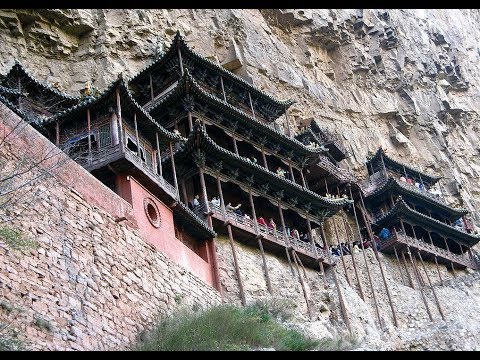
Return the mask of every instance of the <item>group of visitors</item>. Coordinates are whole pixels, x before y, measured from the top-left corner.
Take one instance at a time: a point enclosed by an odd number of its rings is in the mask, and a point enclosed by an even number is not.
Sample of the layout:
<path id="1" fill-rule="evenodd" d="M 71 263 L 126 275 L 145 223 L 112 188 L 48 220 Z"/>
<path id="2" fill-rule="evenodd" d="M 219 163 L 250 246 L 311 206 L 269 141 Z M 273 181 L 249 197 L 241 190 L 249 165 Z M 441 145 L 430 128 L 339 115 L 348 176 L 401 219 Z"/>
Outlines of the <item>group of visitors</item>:
<path id="1" fill-rule="evenodd" d="M 411 178 L 403 176 L 401 176 L 399 181 L 405 182 L 413 186 L 414 186 L 423 191 L 426 191 L 435 196 L 439 197 L 442 195 L 440 190 L 433 186 L 429 188 L 428 188 L 421 182 L 415 181 Z"/>
<path id="2" fill-rule="evenodd" d="M 389 229 L 384 227 L 380 231 L 378 235 L 373 235 L 373 240 L 368 239 L 364 240 L 360 244 L 360 241 L 354 241 L 352 244 L 348 243 L 342 243 L 336 246 L 331 246 L 330 251 L 333 256 L 341 256 L 350 255 L 353 253 L 359 253 L 362 249 L 375 249 L 378 251 L 380 248 L 381 242 L 387 240 L 391 237 L 392 233 Z"/>

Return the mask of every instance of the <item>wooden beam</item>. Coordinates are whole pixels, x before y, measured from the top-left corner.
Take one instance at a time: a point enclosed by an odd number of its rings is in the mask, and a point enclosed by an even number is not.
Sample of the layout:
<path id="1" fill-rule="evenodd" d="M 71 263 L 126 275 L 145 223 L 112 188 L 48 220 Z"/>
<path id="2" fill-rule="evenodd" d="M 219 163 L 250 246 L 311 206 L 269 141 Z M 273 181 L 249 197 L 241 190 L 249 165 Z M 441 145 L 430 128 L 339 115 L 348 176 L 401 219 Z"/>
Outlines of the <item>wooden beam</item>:
<path id="1" fill-rule="evenodd" d="M 56 146 L 59 146 L 60 142 L 60 128 L 58 119 L 55 123 L 56 127 L 56 140 L 55 142 Z"/>
<path id="2" fill-rule="evenodd" d="M 288 166 L 291 178 L 291 181 L 296 182 L 295 179 L 292 166 L 290 160 L 288 163 Z"/>
<path id="3" fill-rule="evenodd" d="M 266 259 L 263 246 L 262 241 L 260 237 L 257 237 L 258 244 L 261 252 L 262 259 L 266 282 L 267 288 L 270 294 L 273 295 L 273 291 L 269 275 Z M 256 222 L 256 220 L 254 217 L 254 222 Z"/>
<path id="4" fill-rule="evenodd" d="M 226 219 L 226 211 L 225 204 L 221 184 L 220 178 L 217 172 L 216 177 L 217 184 L 217 188 L 219 195 L 221 208 L 224 219 L 225 221 Z"/>
<path id="5" fill-rule="evenodd" d="M 153 106 L 154 97 L 153 84 L 153 82 L 152 75 L 150 72 L 149 76 L 150 86 L 151 100 Z"/>
<path id="6" fill-rule="evenodd" d="M 238 155 L 239 155 L 237 144 L 235 137 L 235 133 L 232 133 L 233 145 L 235 154 Z"/>
<path id="7" fill-rule="evenodd" d="M 170 157 L 171 159 L 172 169 L 174 184 L 176 191 L 177 199 L 179 196 L 179 191 L 177 178 L 176 171 L 175 163 L 174 159 L 172 142 L 170 142 L 169 145 Z"/>
<path id="8" fill-rule="evenodd" d="M 180 180 L 180 186 L 182 194 L 183 200 L 184 203 L 188 205 L 188 196 L 187 196 L 185 180 L 186 179 L 182 178 Z"/>
<path id="9" fill-rule="evenodd" d="M 200 185 L 203 199 L 204 207 L 204 211 L 207 215 L 208 217 L 212 216 L 209 208 L 209 204 L 207 192 L 206 187 L 204 174 L 203 170 L 201 166 L 200 167 L 199 165 L 198 170 L 200 181 Z"/>
<path id="10" fill-rule="evenodd" d="M 442 318 L 442 320 L 445 320 L 445 317 L 438 298 L 436 294 L 436 292 L 433 286 L 431 281 L 424 263 L 420 253 L 417 249 L 417 252 L 418 256 L 421 261 L 422 266 L 426 275 L 428 282 L 433 294 L 438 310 Z"/>
<path id="11" fill-rule="evenodd" d="M 140 142 L 138 130 L 138 126 L 136 116 L 136 112 L 134 112 L 134 123 L 135 133 L 137 145 L 137 155 L 140 159 Z"/>
<path id="12" fill-rule="evenodd" d="M 89 165 L 92 159 L 92 153 L 91 134 L 91 123 L 90 110 L 91 109 L 87 108 L 87 119 L 88 137 L 88 161 Z"/>
<path id="13" fill-rule="evenodd" d="M 401 266 L 397 251 L 395 246 L 393 246 L 393 249 L 397 260 L 397 264 L 399 269 L 399 271 L 401 275 L 402 283 L 406 285 L 407 287 L 407 282 L 404 278 L 404 275 Z"/>
<path id="14" fill-rule="evenodd" d="M 291 272 L 293 276 L 295 275 L 294 272 L 290 257 L 289 251 L 288 250 L 289 244 L 288 235 L 290 234 L 287 234 L 286 227 L 281 206 L 280 200 L 278 200 L 278 208 L 280 216 L 282 226 L 285 239 L 285 249 Z"/>
<path id="15" fill-rule="evenodd" d="M 119 142 L 121 146 L 119 147 L 123 150 L 121 151 L 124 152 L 125 140 L 123 126 L 123 122 L 121 108 L 119 89 L 117 87 L 116 92 L 116 103 L 118 120 L 119 130 L 119 137 L 120 141 Z"/>
<path id="16" fill-rule="evenodd" d="M 307 292 L 304 281 L 301 275 L 297 261 L 296 255 L 297 255 L 294 249 L 292 249 L 292 254 L 297 272 L 298 278 L 301 285 L 305 301 L 306 301 L 307 311 L 310 319 L 312 319 L 312 314 L 309 301 Z"/>
<path id="17" fill-rule="evenodd" d="M 251 96 L 250 91 L 248 91 L 249 101 L 252 113 L 253 120 L 254 118 L 255 120 L 255 113 L 252 100 Z"/>
<path id="18" fill-rule="evenodd" d="M 268 168 L 269 170 L 268 165 L 264 149 L 264 148 L 262 145 L 261 152 L 262 158 L 264 166 L 268 171 Z"/>
<path id="19" fill-rule="evenodd" d="M 188 111 L 187 115 L 188 117 L 188 121 L 189 131 L 191 132 L 193 128 L 193 122 L 192 115 L 191 111 Z"/>
<path id="20" fill-rule="evenodd" d="M 362 252 L 369 282 L 372 293 L 372 297 L 373 299 L 377 317 L 380 327 L 383 331 L 383 325 L 381 319 L 377 302 L 370 271 L 367 260 L 364 246 L 363 245 L 362 237 L 360 228 L 358 218 L 356 211 L 355 202 L 352 206 L 355 220 L 358 232 L 360 244 L 361 244 Z M 350 198 L 353 199 L 352 191 L 351 190 L 351 186 L 349 186 Z"/>
<path id="21" fill-rule="evenodd" d="M 341 260 L 345 274 L 345 276 L 350 287 L 352 284 L 349 277 L 345 262 L 343 251 L 343 249 L 341 245 L 339 237 L 338 232 L 337 226 L 334 218 L 332 217 L 330 220 L 331 223 L 333 223 L 333 226 L 336 239 L 337 243 L 338 248 L 339 246 L 341 256 Z M 353 248 L 352 251 L 353 253 Z"/>
<path id="22" fill-rule="evenodd" d="M 177 48 L 177 52 L 179 60 L 181 74 L 183 77 L 184 73 L 184 70 L 182 56 L 180 46 L 179 47 L 178 41 L 176 44 Z"/>
<path id="23" fill-rule="evenodd" d="M 157 156 L 159 170 L 159 174 L 163 179 L 163 173 L 162 164 L 160 148 L 159 141 L 158 132 L 155 133 L 156 138 Z"/>
<path id="24" fill-rule="evenodd" d="M 229 238 L 229 242 L 230 244 L 233 257 L 236 274 L 239 287 L 241 302 L 244 307 L 246 304 L 246 300 L 242 281 L 238 262 L 235 248 L 233 238 L 233 236 L 230 223 L 228 223 L 227 226 L 227 230 Z"/>
<path id="25" fill-rule="evenodd" d="M 226 94 L 225 92 L 223 78 L 224 77 L 220 76 L 220 81 L 223 97 L 225 102 L 227 102 Z"/>

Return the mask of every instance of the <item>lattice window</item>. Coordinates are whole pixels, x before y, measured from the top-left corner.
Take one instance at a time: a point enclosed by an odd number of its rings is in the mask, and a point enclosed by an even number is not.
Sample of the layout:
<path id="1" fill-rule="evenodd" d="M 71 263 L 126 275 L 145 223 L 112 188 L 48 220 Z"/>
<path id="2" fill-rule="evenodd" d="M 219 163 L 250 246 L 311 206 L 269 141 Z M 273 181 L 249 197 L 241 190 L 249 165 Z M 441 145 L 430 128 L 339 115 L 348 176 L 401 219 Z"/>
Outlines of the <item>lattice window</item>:
<path id="1" fill-rule="evenodd" d="M 111 132 L 111 128 L 109 123 L 99 127 L 99 146 L 100 148 L 108 146 L 112 144 Z"/>

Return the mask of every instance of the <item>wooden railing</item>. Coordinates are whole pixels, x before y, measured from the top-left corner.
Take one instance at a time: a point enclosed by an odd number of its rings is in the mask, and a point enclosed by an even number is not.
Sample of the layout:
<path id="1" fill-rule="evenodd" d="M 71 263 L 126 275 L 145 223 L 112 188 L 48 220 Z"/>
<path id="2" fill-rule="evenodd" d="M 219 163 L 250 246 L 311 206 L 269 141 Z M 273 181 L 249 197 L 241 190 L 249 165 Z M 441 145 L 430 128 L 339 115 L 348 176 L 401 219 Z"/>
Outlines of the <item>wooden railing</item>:
<path id="1" fill-rule="evenodd" d="M 465 254 L 462 255 L 456 254 L 426 242 L 420 239 L 416 239 L 406 235 L 401 232 L 397 232 L 396 234 L 392 234 L 387 240 L 381 241 L 380 246 L 380 250 L 385 249 L 393 245 L 397 242 L 407 245 L 416 249 L 424 251 L 438 256 L 443 258 L 470 268 L 477 269 L 479 265 L 477 261 L 473 260 L 469 255 Z"/>
<path id="2" fill-rule="evenodd" d="M 295 237 L 288 235 L 286 239 L 284 232 L 272 228 L 258 223 L 258 233 L 269 240 L 284 246 L 290 246 L 297 251 L 299 250 L 303 253 L 315 259 L 319 257 L 323 259 L 324 262 L 328 262 L 329 255 L 325 250 L 318 246 L 316 246 L 316 253 L 311 243 L 303 241 Z M 210 209 L 216 217 L 225 220 L 229 220 L 234 225 L 240 225 L 249 229 L 252 234 L 256 234 L 255 225 L 256 220 L 248 218 L 243 215 L 240 215 L 231 210 L 226 210 L 224 214 L 220 206 L 209 203 Z M 196 212 L 203 212 L 203 206 L 199 206 Z"/>
<path id="3" fill-rule="evenodd" d="M 324 155 L 319 155 L 319 160 L 318 165 L 324 169 L 325 170 L 336 175 L 341 181 L 348 182 L 355 182 L 357 181 L 354 175 L 349 171 L 345 169 L 339 167 L 335 165 Z"/>
<path id="4" fill-rule="evenodd" d="M 371 177 L 367 180 L 361 185 L 366 197 L 376 190 L 381 187 L 387 182 L 389 178 L 382 172 L 381 175 L 375 178 Z M 400 186 L 407 190 L 415 192 L 421 195 L 432 199 L 443 204 L 448 205 L 443 197 L 431 193 L 425 189 L 421 189 L 414 185 L 399 180 L 398 182 Z"/>
<path id="5" fill-rule="evenodd" d="M 79 154 L 79 156 L 74 158 L 75 161 L 88 170 L 117 156 L 124 152 L 125 158 L 134 164 L 156 182 L 167 192 L 174 198 L 178 200 L 178 195 L 174 186 L 169 183 L 153 169 L 153 163 L 149 166 L 139 158 L 137 154 L 126 147 L 122 149 L 121 145 L 117 144 L 92 151 L 90 155 L 86 152 Z"/>
<path id="6" fill-rule="evenodd" d="M 344 155 L 348 155 L 348 153 L 344 146 L 339 141 L 336 136 L 326 129 L 322 129 L 320 133 L 317 134 L 318 138 L 322 141 L 322 144 L 325 143 L 329 142 L 334 144 Z"/>

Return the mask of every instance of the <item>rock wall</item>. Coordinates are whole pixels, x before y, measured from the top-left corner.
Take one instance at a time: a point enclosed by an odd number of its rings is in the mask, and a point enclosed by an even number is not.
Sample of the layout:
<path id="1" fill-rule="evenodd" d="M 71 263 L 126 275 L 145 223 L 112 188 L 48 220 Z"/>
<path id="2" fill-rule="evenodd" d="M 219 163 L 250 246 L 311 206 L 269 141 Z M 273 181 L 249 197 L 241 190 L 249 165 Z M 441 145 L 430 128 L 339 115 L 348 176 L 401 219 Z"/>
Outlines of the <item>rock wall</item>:
<path id="1" fill-rule="evenodd" d="M 352 154 L 347 163 L 361 178 L 365 176 L 364 162 L 367 153 L 382 146 L 391 154 L 423 168 L 440 173 L 444 178 L 440 184 L 449 201 L 477 212 L 480 208 L 479 177 L 480 167 L 478 137 L 480 71 L 477 66 L 480 54 L 479 10 L 473 9 L 392 9 L 238 10 L 203 9 L 77 10 L 0 10 L 0 72 L 5 72 L 17 57 L 36 77 L 50 82 L 69 92 L 77 92 L 89 79 L 102 90 L 121 72 L 130 77 L 151 62 L 168 45 L 177 29 L 186 36 L 189 45 L 203 55 L 217 57 L 220 63 L 235 64 L 236 72 L 259 87 L 280 98 L 292 98 L 298 102 L 290 110 L 291 117 L 297 121 L 313 116 L 342 138 Z M 474 213 L 479 226 L 480 218 Z"/>
<path id="2" fill-rule="evenodd" d="M 381 145 L 394 157 L 442 175 L 441 188 L 450 203 L 470 209 L 478 226 L 480 200 L 479 183 L 480 163 L 479 150 L 479 101 L 480 75 L 478 65 L 480 50 L 479 10 L 400 9 L 232 10 L 158 9 L 146 10 L 0 10 L 0 72 L 5 73 L 17 58 L 38 78 L 49 82 L 68 92 L 75 93 L 89 80 L 102 90 L 121 72 L 128 78 L 150 63 L 170 43 L 175 31 L 180 30 L 190 46 L 204 56 L 216 56 L 221 63 L 237 64 L 234 71 L 257 86 L 281 99 L 292 98 L 298 102 L 288 112 L 297 123 L 302 119 L 314 117 L 340 137 L 353 155 L 345 161 L 360 179 L 366 177 L 365 156 Z M 337 269 L 352 327 L 365 349 L 479 349 L 478 335 L 479 294 L 478 273 L 459 272 L 456 279 L 442 267 L 442 277 L 449 280 L 445 285 L 435 287 L 447 320 L 441 320 L 430 290 L 424 291 L 435 322 L 429 322 L 419 290 L 404 285 L 394 259 L 380 256 L 401 326 L 395 330 L 376 259 L 370 253 L 367 258 L 385 331 L 380 331 L 363 257 L 357 262 L 366 301 L 360 298 L 356 280 L 349 287 L 340 263 Z M 292 277 L 287 262 L 267 255 L 276 297 L 291 299 L 293 311 L 299 313 L 297 325 L 317 335 L 345 334 L 345 326 L 341 320 L 335 288 L 324 289 L 318 272 L 307 270 L 315 317 L 313 321 L 307 319 L 304 299 L 298 279 Z M 268 296 L 262 273 L 260 254 L 236 243 L 248 301 Z M 222 280 L 226 299 L 238 302 L 238 290 L 228 242 L 219 238 L 218 249 Z M 60 325 L 52 336 L 25 325 L 35 338 L 60 336 L 75 344 L 88 348 Z M 112 233 L 127 241 L 122 225 L 114 225 L 107 215 L 98 213 Z M 26 265 L 25 255 L 15 255 L 1 248 L 8 258 L 8 269 Z M 28 308 L 37 303 L 52 306 L 49 301 L 39 302 L 16 291 L 15 299 Z M 76 231 L 71 233 L 60 233 L 62 241 L 77 247 Z M 49 190 L 61 199 L 68 197 L 77 207 L 81 199 L 70 199 L 61 188 Z M 93 238 L 94 230 L 88 228 L 87 219 L 76 225 Z M 54 197 L 43 199 L 45 208 L 54 209 Z M 109 319 L 106 314 L 95 312 L 111 327 L 116 318 Z M 106 339 L 104 344 L 94 344 L 94 348 L 105 348 L 116 342 Z M 130 339 L 134 332 L 132 327 L 118 335 Z M 426 264 L 432 279 L 437 275 L 433 264 Z M 27 257 L 44 259 L 40 249 Z M 61 224 L 61 215 L 52 210 L 57 225 Z M 173 291 L 168 290 L 167 305 L 172 303 Z M 348 272 L 353 280 L 352 264 L 347 261 Z M 66 289 L 77 289 L 72 279 Z M 27 317 L 30 321 L 35 310 L 29 309 Z M 97 211 L 82 203 L 88 213 Z M 1 276 L 12 276 L 13 272 L 3 271 Z M 327 271 L 328 282 L 332 286 L 331 273 Z M 42 236 L 52 241 L 47 230 Z M 165 302 L 152 297 L 154 304 Z M 176 277 L 165 273 L 173 283 Z M 83 311 L 90 311 L 88 305 L 82 305 Z M 127 293 L 136 285 L 126 286 Z M 130 316 L 142 317 L 141 311 Z M 170 282 L 161 282 L 165 289 Z M 42 343 L 53 344 L 43 338 Z M 154 265 L 142 262 L 148 268 Z"/>
<path id="3" fill-rule="evenodd" d="M 182 305 L 192 308 L 201 308 L 220 303 L 220 295 L 216 290 L 169 259 L 150 245 L 126 222 L 118 222 L 116 217 L 94 205 L 87 197 L 93 195 L 98 198 L 115 197 L 117 206 L 131 206 L 93 177 L 87 171 L 58 151 L 67 159 L 59 171 L 73 174 L 78 173 L 78 177 L 66 179 L 47 166 L 52 175 L 35 182 L 17 193 L 27 197 L 12 209 L 0 207 L 0 228 L 21 229 L 24 238 L 38 244 L 23 250 L 15 250 L 0 238 L 0 322 L 18 330 L 31 349 L 46 350 L 118 350 L 128 347 L 144 329 L 148 329 L 155 321 L 158 315 L 167 313 Z M 54 146 L 29 126 L 7 139 L 0 147 L 0 163 L 7 168 L 19 161 L 19 155 L 24 153 L 21 145 L 27 138 L 29 143 L 38 145 L 39 139 L 52 147 Z M 0 131 L 3 135 L 5 124 L 15 124 L 18 118 L 1 104 L 0 113 Z M 89 183 L 82 178 L 94 180 L 89 186 L 78 187 L 79 183 Z M 33 176 L 46 168 L 41 165 L 35 169 Z M 13 219 L 5 223 L 9 211 L 14 213 Z"/>

